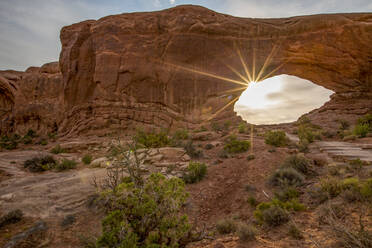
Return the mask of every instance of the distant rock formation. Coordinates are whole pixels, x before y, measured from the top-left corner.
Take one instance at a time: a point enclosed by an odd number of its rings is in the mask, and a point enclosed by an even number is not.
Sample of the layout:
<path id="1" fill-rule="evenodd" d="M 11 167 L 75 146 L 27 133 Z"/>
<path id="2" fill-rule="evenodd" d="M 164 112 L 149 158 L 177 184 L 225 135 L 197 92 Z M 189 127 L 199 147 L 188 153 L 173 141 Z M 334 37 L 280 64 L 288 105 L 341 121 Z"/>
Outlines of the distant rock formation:
<path id="1" fill-rule="evenodd" d="M 338 114 L 355 115 L 348 110 L 346 106 L 356 106 L 356 115 L 372 110 L 372 13 L 362 14 L 340 14 L 320 15 L 275 19 L 240 18 L 214 12 L 200 6 L 180 6 L 157 12 L 123 14 L 105 17 L 96 21 L 90 20 L 64 27 L 61 32 L 62 49 L 59 62 L 48 63 L 40 68 L 31 67 L 24 72 L 0 71 L 0 114 L 2 131 L 21 131 L 31 127 L 47 132 L 57 128 L 61 135 L 69 135 L 106 130 L 133 128 L 144 125 L 172 128 L 184 126 L 192 127 L 211 119 L 224 119 L 236 117 L 231 104 L 223 108 L 244 90 L 241 85 L 211 77 L 208 73 L 236 80 L 241 80 L 235 70 L 244 75 L 245 69 L 239 56 L 240 51 L 248 69 L 258 77 L 263 66 L 261 77 L 288 74 L 310 80 L 336 92 L 337 104 L 328 103 L 328 109 L 335 107 Z M 323 114 L 328 119 L 327 110 L 317 112 L 317 118 Z M 194 70 L 206 72 L 202 75 Z"/>

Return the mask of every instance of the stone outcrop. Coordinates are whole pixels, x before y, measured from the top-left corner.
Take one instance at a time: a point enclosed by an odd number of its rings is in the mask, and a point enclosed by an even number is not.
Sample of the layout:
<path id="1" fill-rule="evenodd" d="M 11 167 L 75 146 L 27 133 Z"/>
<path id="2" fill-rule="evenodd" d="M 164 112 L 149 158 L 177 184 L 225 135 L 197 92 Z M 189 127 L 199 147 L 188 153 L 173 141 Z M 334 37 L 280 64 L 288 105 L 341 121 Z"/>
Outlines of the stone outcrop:
<path id="1" fill-rule="evenodd" d="M 98 20 L 90 20 L 64 27 L 61 31 L 62 50 L 59 63 L 50 63 L 39 68 L 31 67 L 25 73 L 13 72 L 7 78 L 4 71 L 0 73 L 0 100 L 3 129 L 11 127 L 15 130 L 35 124 L 40 129 L 57 127 L 61 135 L 72 135 L 91 131 L 98 132 L 105 130 L 135 128 L 141 125 L 164 127 L 194 126 L 214 118 L 223 119 L 234 117 L 233 104 L 224 107 L 241 94 L 244 89 L 242 85 L 212 77 L 208 73 L 242 82 L 236 71 L 245 76 L 245 71 L 239 53 L 255 79 L 282 74 L 295 75 L 335 91 L 336 95 L 351 96 L 343 103 L 354 102 L 361 98 L 370 103 L 372 88 L 372 13 L 319 15 L 276 19 L 263 19 L 241 18 L 220 14 L 199 6 L 179 6 L 174 8 L 157 12 L 124 14 L 105 17 Z"/>

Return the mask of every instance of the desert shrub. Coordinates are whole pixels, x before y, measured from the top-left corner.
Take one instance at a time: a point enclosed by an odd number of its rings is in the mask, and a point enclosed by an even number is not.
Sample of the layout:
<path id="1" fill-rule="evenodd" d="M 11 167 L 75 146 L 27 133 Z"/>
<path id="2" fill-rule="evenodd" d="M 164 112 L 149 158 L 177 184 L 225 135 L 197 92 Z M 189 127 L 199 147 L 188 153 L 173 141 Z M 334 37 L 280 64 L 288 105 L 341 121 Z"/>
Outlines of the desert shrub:
<path id="1" fill-rule="evenodd" d="M 104 196 L 110 201 L 107 205 L 107 214 L 102 223 L 103 234 L 97 240 L 97 247 L 118 247 L 135 248 L 142 247 L 151 248 L 166 247 L 173 248 L 180 247 L 188 237 L 191 228 L 186 215 L 180 215 L 179 212 L 186 200 L 188 195 L 184 188 L 184 183 L 178 178 L 166 179 L 162 174 L 152 174 L 141 187 L 136 187 L 134 183 L 123 183 L 119 185 L 118 190 L 104 193 Z"/>
<path id="2" fill-rule="evenodd" d="M 33 140 L 34 139 L 30 136 L 25 135 L 22 139 L 22 142 L 25 144 L 31 144 Z"/>
<path id="3" fill-rule="evenodd" d="M 91 163 L 92 159 L 92 156 L 88 154 L 84 155 L 84 157 L 82 158 L 82 162 L 87 165 Z"/>
<path id="4" fill-rule="evenodd" d="M 250 161 L 255 159 L 255 155 L 253 154 L 249 154 L 251 155 L 248 155 L 246 159 L 248 160 L 246 161 Z"/>
<path id="5" fill-rule="evenodd" d="M 213 149 L 215 147 L 211 144 L 206 144 L 204 148 L 207 150 Z"/>
<path id="6" fill-rule="evenodd" d="M 187 130 L 185 129 L 179 129 L 174 132 L 176 133 L 174 133 L 172 138 L 176 140 L 187 140 L 189 138 L 189 134 Z"/>
<path id="7" fill-rule="evenodd" d="M 284 131 L 279 131 L 269 131 L 265 133 L 265 143 L 270 145 L 278 147 L 282 146 L 286 146 L 288 143 L 288 139 Z"/>
<path id="8" fill-rule="evenodd" d="M 357 159 L 351 160 L 349 163 L 350 166 L 352 170 L 358 170 L 362 168 L 364 164 L 364 162 L 358 158 Z"/>
<path id="9" fill-rule="evenodd" d="M 289 228 L 288 234 L 293 238 L 298 240 L 303 238 L 302 232 L 294 225 L 290 225 Z"/>
<path id="10" fill-rule="evenodd" d="M 360 192 L 362 196 L 363 197 L 367 199 L 372 199 L 372 178 L 368 178 L 370 179 L 365 180 L 360 187 Z"/>
<path id="11" fill-rule="evenodd" d="M 235 137 L 237 136 L 231 136 L 227 139 L 226 139 L 224 147 L 224 150 L 230 153 L 239 153 L 247 151 L 250 147 L 250 142 L 245 140 L 240 140 Z"/>
<path id="12" fill-rule="evenodd" d="M 53 169 L 56 167 L 57 163 L 55 159 L 51 156 L 47 155 L 48 156 L 37 157 L 27 160 L 24 163 L 24 168 L 25 168 L 32 172 L 40 172 Z"/>
<path id="13" fill-rule="evenodd" d="M 355 135 L 348 135 L 343 137 L 343 141 L 351 141 L 356 140 L 357 136 Z"/>
<path id="14" fill-rule="evenodd" d="M 315 138 L 312 128 L 307 125 L 300 125 L 298 128 L 298 136 L 301 142 L 302 141 L 308 141 L 306 142 L 311 143 L 313 142 Z"/>
<path id="15" fill-rule="evenodd" d="M 372 131 L 372 114 L 367 114 L 365 115 L 364 116 L 359 118 L 357 122 L 359 124 L 365 125 L 363 124 L 365 124 L 369 126 Z"/>
<path id="16" fill-rule="evenodd" d="M 339 120 L 340 125 L 339 128 L 341 130 L 345 130 L 349 129 L 350 125 L 349 122 L 348 122 L 345 120 Z"/>
<path id="17" fill-rule="evenodd" d="M 58 144 L 53 148 L 52 148 L 50 152 L 54 154 L 64 153 L 66 152 L 65 149 L 64 149 Z"/>
<path id="18" fill-rule="evenodd" d="M 299 172 L 293 168 L 281 168 L 277 170 L 269 177 L 269 184 L 273 186 L 278 186 L 282 187 L 291 186 L 297 186 L 301 185 L 304 181 L 304 176 Z"/>
<path id="19" fill-rule="evenodd" d="M 245 133 L 246 131 L 247 126 L 246 123 L 241 122 L 240 124 L 239 122 L 238 131 L 240 133 Z"/>
<path id="20" fill-rule="evenodd" d="M 234 220 L 230 219 L 224 219 L 217 222 L 216 227 L 217 231 L 221 234 L 229 234 L 235 232 L 237 228 L 237 224 Z"/>
<path id="21" fill-rule="evenodd" d="M 355 135 L 360 138 L 366 137 L 370 129 L 370 126 L 367 124 L 358 124 L 354 127 L 353 131 L 354 135 Z"/>
<path id="22" fill-rule="evenodd" d="M 191 140 L 187 142 L 183 145 L 183 146 L 187 154 L 192 158 L 199 158 L 203 157 L 203 151 L 199 149 L 196 148 Z"/>
<path id="23" fill-rule="evenodd" d="M 266 224 L 270 226 L 278 226 L 289 221 L 289 211 L 302 211 L 306 209 L 306 207 L 295 199 L 290 200 L 292 201 L 283 202 L 277 199 L 273 199 L 272 201 L 268 202 L 264 202 L 259 204 L 254 212 L 254 217 L 261 223 Z"/>
<path id="24" fill-rule="evenodd" d="M 9 224 L 16 223 L 22 220 L 23 216 L 23 212 L 21 210 L 17 209 L 9 212 L 0 218 L 0 228 L 1 228 Z"/>
<path id="25" fill-rule="evenodd" d="M 32 129 L 28 129 L 27 134 L 26 132 L 26 136 L 28 136 L 32 138 L 38 137 L 37 136 L 36 132 Z"/>
<path id="26" fill-rule="evenodd" d="M 253 207 L 256 207 L 259 203 L 255 197 L 253 196 L 249 196 L 247 200 L 248 204 Z"/>
<path id="27" fill-rule="evenodd" d="M 20 138 L 19 135 L 15 134 L 10 136 L 5 135 L 1 137 L 0 142 L 0 147 L 4 149 L 11 150 L 16 149 L 18 145 L 19 139 Z"/>
<path id="28" fill-rule="evenodd" d="M 300 152 L 308 152 L 309 148 L 309 144 L 310 144 L 308 140 L 304 139 L 306 140 L 300 140 L 297 146 L 297 148 L 298 148 Z"/>
<path id="29" fill-rule="evenodd" d="M 148 133 L 141 130 L 138 130 L 136 135 L 134 139 L 139 147 L 151 148 L 155 148 L 164 147 L 170 144 L 170 140 L 167 135 L 168 134 L 164 131 L 154 132 L 150 132 Z"/>
<path id="30" fill-rule="evenodd" d="M 40 143 L 39 141 L 40 145 L 41 145 L 45 146 L 46 144 L 47 146 L 48 142 L 46 139 L 42 139 L 41 141 L 40 139 Z"/>
<path id="31" fill-rule="evenodd" d="M 328 178 L 321 180 L 320 185 L 322 190 L 328 194 L 331 198 L 333 198 L 337 196 L 341 193 L 342 188 L 342 184 L 338 179 L 331 177 L 329 178 Z"/>
<path id="32" fill-rule="evenodd" d="M 285 159 L 282 165 L 282 167 L 288 168 L 292 168 L 306 175 L 306 174 L 310 174 L 312 171 L 310 168 L 310 163 L 304 156 L 295 154 L 296 155 L 291 155 Z"/>
<path id="33" fill-rule="evenodd" d="M 186 172 L 183 178 L 186 183 L 195 183 L 201 181 L 205 176 L 207 172 L 207 166 L 203 163 L 194 162 L 190 162 Z"/>
<path id="34" fill-rule="evenodd" d="M 232 125 L 231 121 L 228 120 L 224 122 L 223 127 L 225 131 L 226 129 L 226 131 L 230 129 L 231 123 Z"/>
<path id="35" fill-rule="evenodd" d="M 76 168 L 77 162 L 73 160 L 65 159 L 64 158 L 61 162 L 56 165 L 56 169 L 59 171 L 67 170 Z"/>
<path id="36" fill-rule="evenodd" d="M 288 201 L 292 199 L 298 198 L 298 197 L 300 194 L 296 188 L 292 187 L 286 187 L 280 190 L 275 192 L 275 197 L 281 201 L 285 201 L 284 202 Z"/>
<path id="37" fill-rule="evenodd" d="M 325 202 L 329 199 L 329 197 L 328 193 L 322 190 L 322 188 L 318 187 L 313 188 L 315 189 L 310 189 L 308 192 L 308 193 L 312 200 L 312 202 L 314 205 L 318 205 L 321 204 Z"/>
<path id="38" fill-rule="evenodd" d="M 243 242 L 255 240 L 256 230 L 252 226 L 245 224 L 240 224 L 237 229 L 237 235 L 241 241 L 245 241 Z"/>
<path id="39" fill-rule="evenodd" d="M 211 129 L 216 132 L 222 131 L 223 129 L 220 124 L 216 122 L 212 122 L 211 125 Z"/>
<path id="40" fill-rule="evenodd" d="M 218 154 L 218 157 L 222 159 L 226 159 L 230 157 L 229 153 L 225 150 L 221 150 Z"/>

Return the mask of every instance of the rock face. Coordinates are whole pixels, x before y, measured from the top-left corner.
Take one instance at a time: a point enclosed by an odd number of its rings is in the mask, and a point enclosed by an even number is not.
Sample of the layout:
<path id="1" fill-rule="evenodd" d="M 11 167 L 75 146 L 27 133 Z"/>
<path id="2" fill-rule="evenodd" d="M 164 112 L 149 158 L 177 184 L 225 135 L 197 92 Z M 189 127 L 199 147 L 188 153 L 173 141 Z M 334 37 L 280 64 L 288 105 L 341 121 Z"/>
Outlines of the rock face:
<path id="1" fill-rule="evenodd" d="M 38 68 L 30 68 L 24 73 L 12 72 L 6 77 L 4 72 L 0 72 L 0 99 L 3 130 L 11 128 L 16 130 L 30 122 L 39 127 L 51 129 L 54 124 L 62 135 L 83 133 L 90 130 L 121 129 L 146 125 L 165 127 L 193 126 L 214 118 L 221 119 L 235 117 L 232 101 L 244 90 L 239 74 L 245 75 L 245 66 L 250 72 L 252 80 L 282 74 L 295 75 L 335 91 L 336 95 L 351 96 L 347 101 L 357 101 L 362 98 L 371 104 L 372 80 L 372 14 L 343 14 L 321 15 L 276 19 L 261 19 L 239 18 L 217 13 L 202 7 L 194 6 L 180 6 L 157 12 L 124 14 L 105 17 L 96 21 L 90 20 L 64 27 L 61 32 L 62 49 L 59 62 L 60 74 L 57 63 L 50 63 Z M 217 77 L 232 79 L 227 81 Z"/>

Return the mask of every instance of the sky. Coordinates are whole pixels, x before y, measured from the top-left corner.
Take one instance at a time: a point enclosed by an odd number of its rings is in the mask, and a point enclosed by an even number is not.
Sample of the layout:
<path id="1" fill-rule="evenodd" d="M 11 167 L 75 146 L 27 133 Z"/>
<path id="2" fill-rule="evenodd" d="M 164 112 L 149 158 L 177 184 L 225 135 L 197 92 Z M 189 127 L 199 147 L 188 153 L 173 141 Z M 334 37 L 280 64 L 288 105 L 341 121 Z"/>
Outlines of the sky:
<path id="1" fill-rule="evenodd" d="M 242 119 L 249 123 L 258 125 L 265 124 L 275 124 L 292 122 L 296 120 L 305 113 L 320 107 L 330 99 L 330 95 L 334 92 L 311 82 L 294 76 L 284 75 L 279 75 L 267 79 L 258 83 L 251 83 L 248 87 L 242 94 L 233 108 Z"/>
<path id="2" fill-rule="evenodd" d="M 8 69 L 23 70 L 30 66 L 39 66 L 45 63 L 58 60 L 61 47 L 59 39 L 59 32 L 62 27 L 68 25 L 88 19 L 98 19 L 108 15 L 141 11 L 151 11 L 163 9 L 183 4 L 189 4 L 200 5 L 224 13 L 242 17 L 255 17 L 259 18 L 272 17 L 283 17 L 322 13 L 357 12 L 372 12 L 372 0 L 366 0 L 252 0 L 194 0 L 190 1 L 182 0 L 0 0 L 0 70 Z"/>

